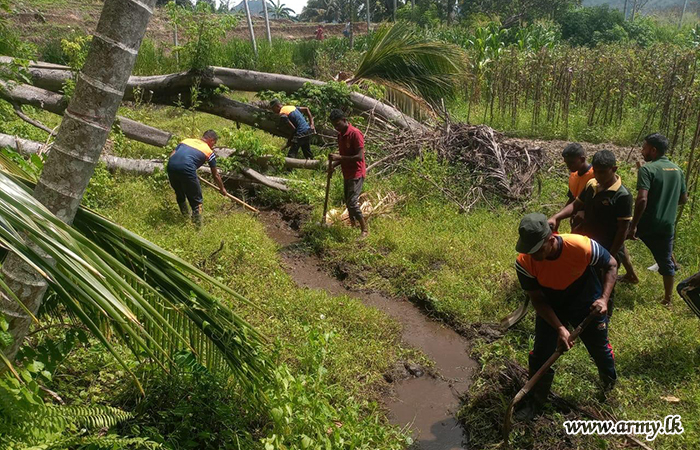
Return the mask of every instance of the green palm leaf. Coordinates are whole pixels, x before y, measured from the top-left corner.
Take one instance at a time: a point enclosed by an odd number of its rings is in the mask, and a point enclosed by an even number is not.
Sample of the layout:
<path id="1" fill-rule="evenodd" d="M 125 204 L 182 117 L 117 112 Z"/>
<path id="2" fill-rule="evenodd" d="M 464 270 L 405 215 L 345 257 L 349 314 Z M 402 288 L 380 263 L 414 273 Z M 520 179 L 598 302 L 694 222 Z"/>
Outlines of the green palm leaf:
<path id="1" fill-rule="evenodd" d="M 129 369 L 103 331 L 108 329 L 127 345 L 138 359 L 148 358 L 166 368 L 172 365 L 171 355 L 184 349 L 196 354 L 200 362 L 210 368 L 228 368 L 242 383 L 256 385 L 268 378 L 268 363 L 261 350 L 265 339 L 226 304 L 198 283 L 203 282 L 244 304 L 250 302 L 222 283 L 174 255 L 92 211 L 81 207 L 72 227 L 62 222 L 32 197 L 30 182 L 0 170 L 0 244 L 17 255 L 42 274 L 67 310 L 87 327 L 107 348 L 125 368 Z"/>
<path id="2" fill-rule="evenodd" d="M 397 23 L 392 25 L 385 25 L 375 32 L 367 50 L 363 56 L 351 82 L 366 79 L 391 86 L 399 86 L 435 105 L 440 103 L 441 98 L 449 99 L 453 98 L 461 76 L 465 71 L 465 55 L 462 49 L 455 45 L 430 39 L 422 36 L 412 25 L 405 23 Z"/>

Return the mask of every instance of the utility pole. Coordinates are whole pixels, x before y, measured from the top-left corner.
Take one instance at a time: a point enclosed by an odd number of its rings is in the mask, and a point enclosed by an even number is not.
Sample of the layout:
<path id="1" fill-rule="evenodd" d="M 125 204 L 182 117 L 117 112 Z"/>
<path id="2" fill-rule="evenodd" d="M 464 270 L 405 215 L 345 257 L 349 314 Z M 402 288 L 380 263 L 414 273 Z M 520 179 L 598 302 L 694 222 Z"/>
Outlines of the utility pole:
<path id="1" fill-rule="evenodd" d="M 684 15 L 685 14 L 688 2 L 688 0 L 685 0 L 684 4 L 679 21 L 678 27 L 679 29 L 682 27 L 682 23 Z"/>
<path id="2" fill-rule="evenodd" d="M 243 0 L 243 2 L 246 14 L 248 25 L 250 35 L 253 48 L 254 54 L 257 60 L 258 54 L 257 46 L 256 44 L 255 35 L 253 27 L 251 15 L 248 3 L 248 0 Z"/>
<path id="3" fill-rule="evenodd" d="M 370 4 L 370 0 L 366 0 L 366 13 L 367 29 L 367 33 L 371 32 L 370 31 L 371 19 Z"/>
<path id="4" fill-rule="evenodd" d="M 263 5 L 264 17 L 265 20 L 267 39 L 271 47 L 272 42 L 271 41 L 271 35 L 269 19 L 268 12 L 267 4 L 267 0 L 262 0 Z"/>
<path id="5" fill-rule="evenodd" d="M 350 41 L 350 49 L 354 49 L 354 29 L 355 13 L 355 9 L 354 0 L 349 0 L 350 12 L 350 31 L 349 29 L 350 35 L 349 37 Z"/>

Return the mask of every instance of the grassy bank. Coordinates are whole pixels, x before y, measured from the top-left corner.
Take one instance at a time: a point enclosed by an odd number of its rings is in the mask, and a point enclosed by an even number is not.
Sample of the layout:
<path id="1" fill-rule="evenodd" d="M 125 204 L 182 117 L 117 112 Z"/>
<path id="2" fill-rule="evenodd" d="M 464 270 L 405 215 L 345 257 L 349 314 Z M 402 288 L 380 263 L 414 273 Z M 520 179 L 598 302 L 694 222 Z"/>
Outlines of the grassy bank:
<path id="1" fill-rule="evenodd" d="M 411 298 L 423 304 L 434 314 L 461 330 L 470 331 L 475 324 L 497 322 L 525 297 L 518 285 L 513 265 L 518 221 L 525 212 L 540 211 L 552 215 L 565 201 L 566 184 L 565 169 L 561 163 L 543 182 L 541 191 L 527 205 L 512 207 L 497 204 L 490 208 L 481 207 L 467 214 L 459 214 L 454 206 L 444 202 L 430 184 L 419 178 L 403 175 L 381 180 L 369 179 L 367 185 L 369 191 L 393 190 L 406 197 L 391 217 L 380 217 L 370 223 L 371 236 L 359 245 L 348 231 L 325 232 L 312 226 L 307 229 L 308 244 L 323 255 L 330 269 L 347 275 L 347 280 L 359 287 L 379 290 Z M 641 280 L 638 286 L 619 285 L 616 289 L 615 311 L 611 322 L 610 337 L 615 353 L 620 381 L 612 397 L 604 405 L 598 401 L 597 372 L 583 346 L 579 345 L 559 362 L 554 388 L 563 397 L 587 408 L 605 411 L 620 419 L 641 420 L 661 419 L 669 414 L 681 414 L 686 432 L 680 436 L 659 436 L 654 443 L 654 449 L 693 448 L 700 445 L 699 413 L 696 407 L 700 393 L 700 377 L 695 370 L 699 361 L 700 331 L 697 318 L 678 297 L 670 310 L 659 305 L 663 292 L 660 276 L 647 270 L 654 262 L 648 250 L 639 242 L 629 242 L 629 249 Z M 490 344 L 477 339 L 474 354 L 488 370 L 499 365 L 506 359 L 514 359 L 525 367 L 534 334 L 534 315 L 532 311 L 525 320 L 499 340 Z M 495 427 L 510 398 L 501 398 L 502 410 L 483 410 L 480 404 L 467 404 L 461 416 L 468 423 L 473 448 L 485 448 L 500 441 L 499 430 Z M 682 267 L 678 280 L 697 272 L 699 263 L 697 249 L 700 243 L 700 229 L 687 212 L 679 226 L 676 256 Z M 538 441 L 537 448 L 559 448 L 563 440 L 562 416 L 550 410 L 560 437 L 547 440 L 541 429 L 515 432 L 517 445 L 529 447 Z M 569 444 L 575 448 L 605 448 L 610 444 L 595 438 Z M 634 187 L 635 172 L 632 167 L 624 166 L 619 169 L 627 186 Z M 487 385 L 486 380 L 477 380 L 469 397 L 475 399 Z M 680 403 L 670 403 L 662 397 L 679 397 Z M 436 171 L 431 163 L 423 172 Z"/>

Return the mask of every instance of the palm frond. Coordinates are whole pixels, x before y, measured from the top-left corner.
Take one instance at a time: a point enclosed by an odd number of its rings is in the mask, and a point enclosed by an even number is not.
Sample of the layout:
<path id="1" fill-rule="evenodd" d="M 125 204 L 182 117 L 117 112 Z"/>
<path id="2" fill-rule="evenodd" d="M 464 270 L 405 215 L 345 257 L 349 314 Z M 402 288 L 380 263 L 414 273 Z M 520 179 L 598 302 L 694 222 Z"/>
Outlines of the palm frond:
<path id="1" fill-rule="evenodd" d="M 198 283 L 205 283 L 242 303 L 250 303 L 227 286 L 174 255 L 92 211 L 81 207 L 72 227 L 62 222 L 31 196 L 31 182 L 0 171 L 0 243 L 42 274 L 68 311 L 82 322 L 91 332 L 113 354 L 126 370 L 130 370 L 103 331 L 105 324 L 139 359 L 146 357 L 166 368 L 173 365 L 171 356 L 183 348 L 195 354 L 201 363 L 210 368 L 228 367 L 241 383 L 257 385 L 269 376 L 267 360 L 261 351 L 265 339 L 226 304 Z"/>
<path id="2" fill-rule="evenodd" d="M 453 97 L 459 82 L 459 78 L 465 71 L 465 55 L 462 49 L 455 45 L 422 37 L 412 25 L 400 22 L 392 25 L 385 25 L 375 32 L 367 50 L 363 56 L 354 75 L 354 80 L 367 79 L 384 84 L 388 83 L 398 85 L 419 96 L 434 105 L 439 104 L 441 98 L 449 99 Z"/>

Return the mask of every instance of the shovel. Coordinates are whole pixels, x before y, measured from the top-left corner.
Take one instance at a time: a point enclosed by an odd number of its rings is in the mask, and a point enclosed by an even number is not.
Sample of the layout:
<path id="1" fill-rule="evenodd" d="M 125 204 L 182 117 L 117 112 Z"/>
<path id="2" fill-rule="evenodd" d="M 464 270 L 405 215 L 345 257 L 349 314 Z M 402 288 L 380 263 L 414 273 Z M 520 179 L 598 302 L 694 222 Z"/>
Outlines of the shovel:
<path id="1" fill-rule="evenodd" d="M 503 426 L 503 436 L 507 446 L 509 437 L 512 426 L 512 417 L 515 405 L 532 389 L 546 372 L 563 353 L 562 348 L 558 348 L 544 364 L 524 386 L 516 395 L 510 404 L 507 410 Z M 584 320 L 570 335 L 569 341 L 573 343 L 581 333 L 598 314 L 594 312 L 587 316 Z"/>
<path id="2" fill-rule="evenodd" d="M 332 162 L 329 155 L 327 175 L 327 179 L 325 191 L 325 196 L 323 212 L 322 218 L 321 225 L 326 225 L 326 220 L 328 208 L 329 195 L 331 179 L 332 178 L 333 170 Z"/>

